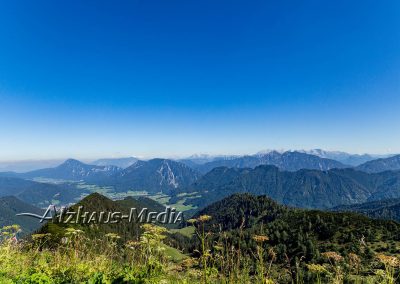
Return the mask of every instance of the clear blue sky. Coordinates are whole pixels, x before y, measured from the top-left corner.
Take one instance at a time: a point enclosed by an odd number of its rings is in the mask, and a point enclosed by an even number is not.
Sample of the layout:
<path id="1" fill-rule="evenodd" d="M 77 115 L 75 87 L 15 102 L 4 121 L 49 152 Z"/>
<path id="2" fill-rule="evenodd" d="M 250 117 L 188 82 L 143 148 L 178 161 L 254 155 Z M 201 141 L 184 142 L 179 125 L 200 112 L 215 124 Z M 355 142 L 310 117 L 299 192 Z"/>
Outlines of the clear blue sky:
<path id="1" fill-rule="evenodd" d="M 252 153 L 266 148 L 303 149 L 318 148 L 343 150 L 353 152 L 393 153 L 400 152 L 400 1 L 217 1 L 213 0 L 191 1 L 99 1 L 0 1 L 0 160 L 68 157 L 85 158 L 133 155 L 142 156 L 167 156 L 197 153 Z"/>

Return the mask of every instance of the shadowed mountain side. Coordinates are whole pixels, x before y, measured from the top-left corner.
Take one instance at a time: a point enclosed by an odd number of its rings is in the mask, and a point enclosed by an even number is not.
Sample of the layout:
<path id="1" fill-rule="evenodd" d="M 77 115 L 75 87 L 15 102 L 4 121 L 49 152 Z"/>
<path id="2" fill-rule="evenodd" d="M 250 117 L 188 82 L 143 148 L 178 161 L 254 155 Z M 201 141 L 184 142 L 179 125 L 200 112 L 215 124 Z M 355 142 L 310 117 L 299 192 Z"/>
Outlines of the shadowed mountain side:
<path id="1" fill-rule="evenodd" d="M 273 166 L 259 166 L 254 169 L 240 169 L 216 168 L 202 177 L 185 191 L 194 192 L 200 197 L 189 199 L 185 202 L 202 207 L 235 193 L 244 192 L 259 195 L 266 195 L 283 204 L 306 208 L 328 208 L 344 204 L 353 204 L 373 200 L 382 199 L 389 194 L 393 197 L 400 197 L 400 172 L 385 172 L 377 174 L 370 174 L 350 169 L 333 169 L 328 171 L 308 170 L 301 170 L 294 172 L 282 171 Z"/>
<path id="2" fill-rule="evenodd" d="M 396 198 L 394 199 L 388 199 L 376 201 L 369 202 L 358 204 L 342 206 L 338 206 L 331 209 L 332 211 L 345 212 L 354 212 L 362 214 L 367 216 L 371 218 L 381 219 L 385 219 L 394 220 L 400 222 L 400 198 Z"/>
<path id="3" fill-rule="evenodd" d="M 25 235 L 39 228 L 42 224 L 38 219 L 30 217 L 24 216 L 16 216 L 16 214 L 23 213 L 31 213 L 39 215 L 43 214 L 45 210 L 36 207 L 26 203 L 20 200 L 13 196 L 6 196 L 0 198 L 0 228 L 4 226 L 8 226 L 16 224 L 20 226 L 22 231 L 21 234 Z"/>
<path id="4" fill-rule="evenodd" d="M 355 168 L 358 170 L 363 171 L 371 173 L 376 173 L 386 171 L 393 171 L 400 170 L 400 155 L 396 155 L 388 158 L 383 158 L 370 161 L 369 161 Z"/>

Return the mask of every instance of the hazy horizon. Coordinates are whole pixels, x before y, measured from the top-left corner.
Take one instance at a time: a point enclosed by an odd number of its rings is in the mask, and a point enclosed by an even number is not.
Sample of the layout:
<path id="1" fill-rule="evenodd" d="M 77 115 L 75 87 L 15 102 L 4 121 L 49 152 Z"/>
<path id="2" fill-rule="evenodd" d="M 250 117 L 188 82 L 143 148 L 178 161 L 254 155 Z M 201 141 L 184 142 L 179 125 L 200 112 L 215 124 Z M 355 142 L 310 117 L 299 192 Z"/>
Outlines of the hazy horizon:
<path id="1" fill-rule="evenodd" d="M 380 156 L 395 155 L 400 154 L 396 152 L 390 153 L 357 153 L 338 150 L 328 150 L 321 148 L 316 148 L 314 149 L 268 149 L 260 150 L 255 152 L 239 153 L 193 153 L 185 155 L 156 155 L 156 154 L 148 156 L 138 155 L 130 155 L 132 154 L 110 156 L 104 155 L 105 156 L 90 157 L 68 156 L 67 157 L 39 158 L 24 159 L 10 160 L 1 160 L 0 158 L 0 163 L 8 163 L 38 162 L 36 161 L 50 162 L 54 161 L 57 162 L 61 161 L 62 162 L 69 159 L 75 159 L 84 162 L 92 162 L 97 160 L 106 159 L 113 159 L 134 158 L 138 159 L 147 160 L 156 158 L 167 159 L 177 159 L 194 158 L 204 156 L 214 157 L 225 156 L 238 156 L 254 155 L 266 152 L 276 151 L 281 153 L 286 152 L 297 152 L 317 150 L 322 150 L 328 152 L 337 152 L 344 153 L 352 155 L 363 155 Z"/>

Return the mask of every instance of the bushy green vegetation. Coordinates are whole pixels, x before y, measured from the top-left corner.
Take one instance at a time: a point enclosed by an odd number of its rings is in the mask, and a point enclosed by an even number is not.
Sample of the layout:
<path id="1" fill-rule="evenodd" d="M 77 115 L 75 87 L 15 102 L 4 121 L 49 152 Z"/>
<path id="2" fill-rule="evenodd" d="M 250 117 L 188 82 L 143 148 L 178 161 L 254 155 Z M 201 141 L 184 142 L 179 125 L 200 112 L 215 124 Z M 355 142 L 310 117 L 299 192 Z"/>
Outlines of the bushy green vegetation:
<path id="1" fill-rule="evenodd" d="M 397 222 L 370 219 L 354 213 L 335 213 L 312 210 L 302 210 L 285 207 L 264 196 L 254 196 L 247 194 L 237 194 L 215 203 L 202 210 L 193 221 L 200 236 L 194 246 L 201 252 L 204 246 L 201 232 L 206 231 L 206 245 L 210 262 L 218 262 L 218 269 L 233 278 L 233 283 L 242 281 L 243 271 L 249 271 L 247 275 L 255 275 L 257 279 L 269 279 L 275 283 L 339 283 L 398 283 L 399 271 L 400 226 Z M 199 222 L 200 216 L 213 216 L 205 223 Z M 199 253 L 199 258 L 204 254 Z"/>
<path id="2" fill-rule="evenodd" d="M 20 228 L 11 225 L 2 229 L 0 251 L 0 283 L 261 283 L 398 283 L 400 272 L 400 224 L 391 221 L 373 220 L 357 214 L 302 210 L 285 207 L 264 196 L 254 196 L 247 194 L 237 194 L 209 206 L 187 221 L 189 226 L 178 229 L 169 229 L 150 224 L 144 224 L 136 231 L 128 234 L 122 226 L 99 226 L 95 228 L 82 226 L 60 226 L 56 224 L 49 224 L 28 239 L 17 242 L 13 237 Z M 117 203 L 95 194 L 84 200 L 94 208 L 119 209 L 129 200 Z"/>
<path id="3" fill-rule="evenodd" d="M 83 231 L 71 228 L 67 228 L 62 242 L 56 245 L 49 246 L 50 234 L 34 234 L 30 242 L 15 242 L 13 237 L 19 226 L 10 226 L 2 229 L 2 240 L 0 248 L 0 283 L 110 283 L 188 283 L 191 277 L 190 275 L 181 275 L 176 272 L 176 268 L 166 252 L 168 248 L 160 242 L 164 237 L 165 228 L 144 224 L 143 228 L 144 232 L 139 240 L 122 242 L 118 235 L 110 233 L 104 235 L 100 238 L 87 238 Z"/>

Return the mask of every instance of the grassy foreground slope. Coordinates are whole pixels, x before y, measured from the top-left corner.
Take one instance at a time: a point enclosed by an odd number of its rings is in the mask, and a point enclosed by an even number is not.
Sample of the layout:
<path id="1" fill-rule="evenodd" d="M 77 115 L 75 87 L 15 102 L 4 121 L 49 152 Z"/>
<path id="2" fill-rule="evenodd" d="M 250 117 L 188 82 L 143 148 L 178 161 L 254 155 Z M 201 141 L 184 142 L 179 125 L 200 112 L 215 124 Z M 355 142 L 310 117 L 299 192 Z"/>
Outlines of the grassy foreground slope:
<path id="1" fill-rule="evenodd" d="M 264 283 L 397 283 L 399 275 L 399 242 L 400 224 L 392 221 L 374 220 L 352 213 L 336 213 L 313 210 L 299 210 L 280 205 L 267 197 L 237 194 L 210 205 L 188 222 L 188 227 L 171 230 L 151 224 L 142 224 L 136 235 L 123 235 L 120 227 L 101 227 L 90 228 L 69 226 L 57 227 L 57 231 L 45 230 L 33 235 L 29 241 L 16 243 L 12 237 L 18 228 L 11 226 L 2 229 L 0 251 L 0 283 Z M 95 209 L 108 203 L 109 209 L 122 208 L 116 203 L 94 194 L 91 204 Z M 52 234 L 61 234 L 57 239 Z"/>

